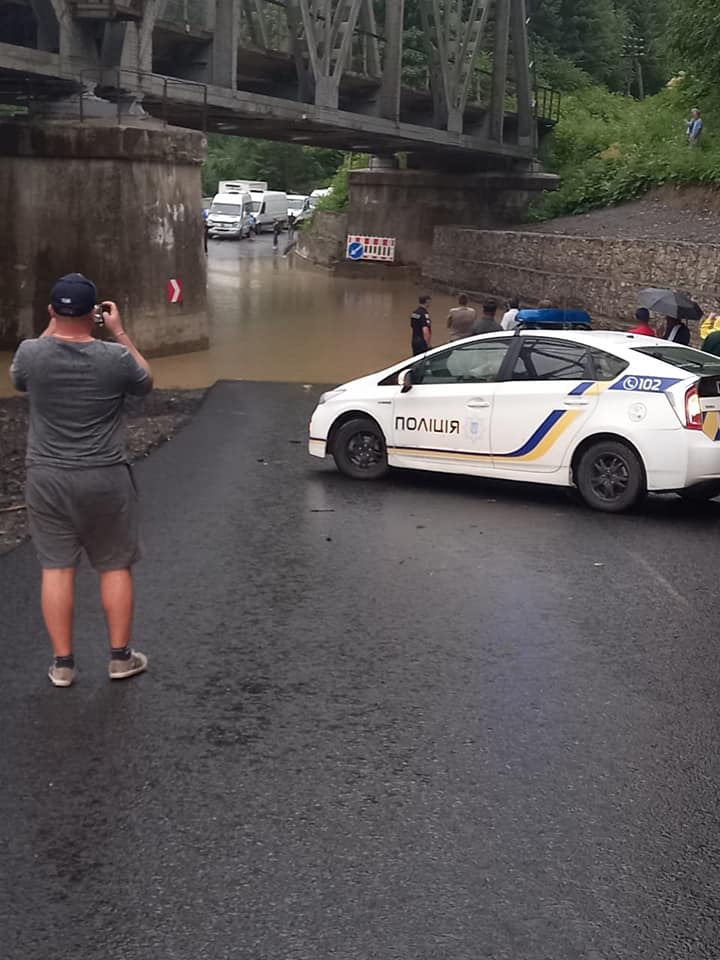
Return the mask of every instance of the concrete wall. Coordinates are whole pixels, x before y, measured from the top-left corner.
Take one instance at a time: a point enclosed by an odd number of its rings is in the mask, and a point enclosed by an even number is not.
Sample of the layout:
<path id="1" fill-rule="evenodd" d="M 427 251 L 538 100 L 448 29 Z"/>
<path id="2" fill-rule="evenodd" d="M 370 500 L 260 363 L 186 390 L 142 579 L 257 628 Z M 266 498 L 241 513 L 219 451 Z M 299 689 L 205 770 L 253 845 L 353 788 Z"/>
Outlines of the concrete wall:
<path id="1" fill-rule="evenodd" d="M 0 207 L 3 211 L 3 242 L 0 248 L 0 347 L 11 348 L 22 338 L 32 336 L 46 327 L 48 294 L 53 281 L 62 274 L 79 270 L 97 283 L 100 297 L 118 301 L 125 323 L 141 350 L 153 355 L 201 348 L 207 346 L 206 267 L 202 238 L 200 166 L 206 147 L 201 134 L 178 130 L 46 122 L 42 124 L 0 123 Z M 169 278 L 180 278 L 184 286 L 183 304 L 171 305 L 166 302 L 166 285 Z"/>
<path id="2" fill-rule="evenodd" d="M 521 221 L 530 203 L 541 191 L 554 188 L 559 180 L 552 175 L 530 173 L 490 172 L 468 176 L 409 170 L 382 170 L 378 171 L 353 171 L 350 176 L 350 203 L 347 215 L 348 234 L 395 237 L 397 241 L 397 260 L 400 265 L 422 264 L 431 253 L 434 231 L 439 226 L 450 224 L 486 228 L 500 227 Z"/>
<path id="3" fill-rule="evenodd" d="M 451 288 L 510 296 L 516 293 L 529 303 L 548 297 L 559 306 L 569 306 L 587 309 L 592 314 L 618 320 L 631 318 L 637 305 L 637 292 L 644 287 L 657 286 L 688 290 L 707 310 L 720 308 L 720 245 L 551 235 L 533 232 L 477 231 L 455 226 L 436 229 L 431 257 L 424 263 L 424 274 L 434 282 Z"/>

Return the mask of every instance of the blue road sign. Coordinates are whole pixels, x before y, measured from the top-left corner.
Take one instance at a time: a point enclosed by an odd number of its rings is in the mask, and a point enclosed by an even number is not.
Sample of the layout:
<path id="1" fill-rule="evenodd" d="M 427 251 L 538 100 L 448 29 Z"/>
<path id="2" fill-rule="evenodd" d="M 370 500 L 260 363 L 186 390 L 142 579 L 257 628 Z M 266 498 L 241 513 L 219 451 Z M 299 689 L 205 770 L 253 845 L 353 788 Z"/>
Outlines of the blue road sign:
<path id="1" fill-rule="evenodd" d="M 352 242 L 348 247 L 348 257 L 353 260 L 361 260 L 363 257 L 365 248 L 363 244 L 359 242 Z"/>

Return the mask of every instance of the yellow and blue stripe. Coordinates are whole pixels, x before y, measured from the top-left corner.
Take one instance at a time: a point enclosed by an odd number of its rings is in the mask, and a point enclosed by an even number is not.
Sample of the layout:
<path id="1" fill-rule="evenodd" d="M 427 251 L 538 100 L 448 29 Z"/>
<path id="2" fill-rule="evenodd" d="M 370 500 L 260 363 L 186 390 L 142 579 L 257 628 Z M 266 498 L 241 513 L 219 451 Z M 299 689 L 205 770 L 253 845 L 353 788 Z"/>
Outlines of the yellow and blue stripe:
<path id="1" fill-rule="evenodd" d="M 392 454 L 480 462 L 494 459 L 518 462 L 531 462 L 541 458 L 547 453 L 560 437 L 583 412 L 579 410 L 575 411 L 554 410 L 548 416 L 527 440 L 513 452 L 494 454 L 473 451 L 459 452 L 434 448 L 412 447 L 392 447 L 387 451 Z"/>
<path id="2" fill-rule="evenodd" d="M 703 431 L 708 438 L 715 442 L 720 441 L 720 413 L 713 411 L 703 413 Z"/>

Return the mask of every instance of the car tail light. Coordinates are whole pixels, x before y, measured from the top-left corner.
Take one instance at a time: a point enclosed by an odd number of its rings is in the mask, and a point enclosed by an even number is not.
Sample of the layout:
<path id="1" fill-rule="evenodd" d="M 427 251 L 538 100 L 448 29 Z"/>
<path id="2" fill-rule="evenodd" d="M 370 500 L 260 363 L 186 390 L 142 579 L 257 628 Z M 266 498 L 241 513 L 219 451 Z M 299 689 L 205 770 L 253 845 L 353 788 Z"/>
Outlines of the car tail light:
<path id="1" fill-rule="evenodd" d="M 685 398 L 685 428 L 693 430 L 703 430 L 703 421 L 700 400 L 698 393 L 697 385 L 693 385 L 686 391 Z"/>

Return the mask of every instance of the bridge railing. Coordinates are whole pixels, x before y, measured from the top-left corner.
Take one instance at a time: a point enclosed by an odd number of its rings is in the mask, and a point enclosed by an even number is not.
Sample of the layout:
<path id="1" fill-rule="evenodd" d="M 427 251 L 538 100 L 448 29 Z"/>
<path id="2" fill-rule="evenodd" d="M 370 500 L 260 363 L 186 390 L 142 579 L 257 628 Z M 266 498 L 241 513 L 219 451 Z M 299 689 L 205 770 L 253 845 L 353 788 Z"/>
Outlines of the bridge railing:
<path id="1" fill-rule="evenodd" d="M 562 97 L 561 93 L 549 87 L 540 85 L 536 85 L 535 90 L 535 115 L 538 120 L 542 120 L 554 124 L 560 120 Z"/>
<path id="2" fill-rule="evenodd" d="M 149 100 L 159 107 L 160 118 L 166 127 L 170 121 L 170 110 L 173 100 L 179 97 L 196 104 L 201 114 L 201 129 L 206 133 L 208 126 L 208 92 L 207 85 L 179 78 L 125 68 L 108 68 L 98 67 L 80 70 L 80 87 L 78 97 L 78 112 L 80 122 L 84 122 L 86 113 L 85 96 L 90 88 L 100 96 L 104 94 L 116 103 L 118 124 L 122 123 L 125 103 L 140 96 Z"/>

